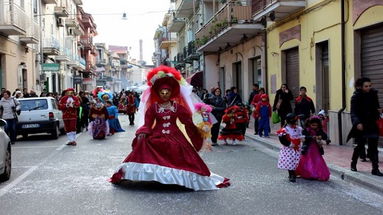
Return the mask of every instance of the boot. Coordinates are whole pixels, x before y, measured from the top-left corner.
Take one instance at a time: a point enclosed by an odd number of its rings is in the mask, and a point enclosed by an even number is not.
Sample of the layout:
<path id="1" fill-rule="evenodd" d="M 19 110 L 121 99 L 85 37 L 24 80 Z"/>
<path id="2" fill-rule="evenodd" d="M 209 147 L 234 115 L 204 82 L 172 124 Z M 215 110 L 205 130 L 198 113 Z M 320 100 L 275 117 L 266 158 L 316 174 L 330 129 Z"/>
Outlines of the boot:
<path id="1" fill-rule="evenodd" d="M 357 171 L 356 164 L 355 162 L 351 162 L 351 171 L 357 172 L 355 171 Z"/>
<path id="2" fill-rule="evenodd" d="M 289 181 L 295 183 L 296 182 L 296 178 L 295 171 L 289 171 Z"/>
<path id="3" fill-rule="evenodd" d="M 380 172 L 379 169 L 373 169 L 371 173 L 373 175 L 379 176 L 383 176 L 383 173 Z"/>

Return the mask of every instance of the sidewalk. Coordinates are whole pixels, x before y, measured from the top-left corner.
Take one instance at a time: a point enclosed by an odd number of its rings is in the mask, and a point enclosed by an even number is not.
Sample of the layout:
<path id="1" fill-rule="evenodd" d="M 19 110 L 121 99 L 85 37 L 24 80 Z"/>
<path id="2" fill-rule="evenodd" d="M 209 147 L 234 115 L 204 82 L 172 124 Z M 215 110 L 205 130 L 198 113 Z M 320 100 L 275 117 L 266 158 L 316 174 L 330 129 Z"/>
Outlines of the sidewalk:
<path id="1" fill-rule="evenodd" d="M 383 194 L 383 177 L 380 177 L 371 175 L 371 162 L 364 162 L 358 161 L 357 168 L 359 172 L 351 172 L 350 167 L 351 159 L 353 151 L 353 147 L 350 145 L 336 145 L 336 143 L 330 143 L 330 145 L 324 145 L 324 152 L 325 150 L 324 158 L 327 164 L 330 169 L 332 175 L 338 175 L 344 180 L 355 183 L 376 192 Z M 246 132 L 246 137 L 250 139 L 254 140 L 263 145 L 275 151 L 279 151 L 281 145 L 279 142 L 275 129 L 272 129 L 270 138 L 264 138 L 254 135 L 254 131 L 251 125 Z M 380 170 L 383 171 L 383 155 L 381 151 L 379 154 L 379 162 Z"/>

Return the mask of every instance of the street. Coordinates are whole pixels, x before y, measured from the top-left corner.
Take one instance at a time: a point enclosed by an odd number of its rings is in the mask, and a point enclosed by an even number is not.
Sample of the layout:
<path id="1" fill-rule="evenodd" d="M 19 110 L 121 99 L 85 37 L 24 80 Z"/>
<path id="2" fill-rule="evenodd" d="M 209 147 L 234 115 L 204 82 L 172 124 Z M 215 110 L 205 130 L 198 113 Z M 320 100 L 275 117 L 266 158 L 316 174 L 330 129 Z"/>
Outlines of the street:
<path id="1" fill-rule="evenodd" d="M 195 192 L 175 186 L 167 186 L 151 183 L 124 183 L 120 186 L 112 185 L 107 181 L 119 164 L 131 150 L 131 143 L 136 127 L 128 127 L 127 116 L 119 115 L 123 127 L 127 132 L 117 134 L 102 141 L 92 140 L 90 136 L 85 132 L 79 135 L 77 147 L 65 146 L 66 137 L 62 136 L 57 140 L 51 140 L 43 135 L 32 136 L 27 140 L 20 139 L 13 147 L 13 166 L 11 180 L 0 184 L 0 215 L 41 214 L 283 214 L 383 214 L 383 197 L 376 194 L 345 182 L 338 178 L 332 177 L 329 182 L 321 182 L 298 179 L 297 183 L 290 183 L 287 179 L 287 172 L 277 169 L 275 157 L 269 155 L 269 150 L 255 142 L 248 141 L 242 144 L 234 146 L 218 146 L 211 152 L 203 153 L 202 156 L 212 172 L 230 178 L 232 183 L 230 187 L 214 191 L 207 191 Z"/>

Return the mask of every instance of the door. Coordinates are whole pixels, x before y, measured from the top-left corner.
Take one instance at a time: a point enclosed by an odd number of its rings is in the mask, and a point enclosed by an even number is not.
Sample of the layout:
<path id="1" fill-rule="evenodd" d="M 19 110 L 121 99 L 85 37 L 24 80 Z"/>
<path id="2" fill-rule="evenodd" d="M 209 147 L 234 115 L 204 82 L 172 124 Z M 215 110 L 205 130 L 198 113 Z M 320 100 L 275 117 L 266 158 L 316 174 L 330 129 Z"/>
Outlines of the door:
<path id="1" fill-rule="evenodd" d="M 28 89 L 27 82 L 27 73 L 28 75 L 27 69 L 22 69 L 22 82 L 23 88 L 21 89 L 26 88 Z"/>
<path id="2" fill-rule="evenodd" d="M 257 84 L 261 87 L 263 87 L 261 62 L 261 57 L 257 57 L 249 60 L 250 62 L 250 71 L 249 86 L 252 86 L 253 84 Z"/>
<path id="3" fill-rule="evenodd" d="M 243 94 L 242 85 L 242 66 L 241 61 L 240 61 L 233 64 L 233 86 L 237 87 L 238 89 L 238 94 L 243 98 L 242 92 Z"/>
<path id="4" fill-rule="evenodd" d="M 316 92 L 315 92 L 317 96 L 316 97 L 317 110 L 323 110 L 328 111 L 330 107 L 329 94 L 329 55 L 328 42 L 326 41 L 327 42 L 323 42 L 316 45 Z"/>
<path id="5" fill-rule="evenodd" d="M 284 67 L 285 73 L 284 77 L 286 83 L 293 94 L 294 98 L 296 98 L 299 94 L 299 82 L 300 84 L 299 77 L 299 52 L 298 47 L 294 48 L 284 51 L 284 58 L 285 56 L 284 63 Z"/>
<path id="6" fill-rule="evenodd" d="M 383 107 L 383 25 L 379 25 L 381 26 L 366 29 L 361 31 L 361 76 L 366 77 L 372 79 L 373 87 L 378 90 L 379 94 L 378 93 L 379 98 L 380 106 Z"/>

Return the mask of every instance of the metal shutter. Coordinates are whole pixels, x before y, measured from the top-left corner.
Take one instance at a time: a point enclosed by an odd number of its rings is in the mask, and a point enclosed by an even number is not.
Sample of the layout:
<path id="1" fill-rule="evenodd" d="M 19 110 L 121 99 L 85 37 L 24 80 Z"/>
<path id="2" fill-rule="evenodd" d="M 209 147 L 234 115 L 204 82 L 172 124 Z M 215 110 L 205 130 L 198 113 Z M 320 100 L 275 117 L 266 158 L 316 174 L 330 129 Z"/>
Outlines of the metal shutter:
<path id="1" fill-rule="evenodd" d="M 299 94 L 299 53 L 298 48 L 294 48 L 285 51 L 286 59 L 286 83 L 291 91 L 292 91 L 294 98 L 298 96 Z"/>
<path id="2" fill-rule="evenodd" d="M 362 76 L 367 77 L 371 79 L 373 84 L 373 87 L 379 91 L 379 98 L 380 104 L 383 108 L 383 26 L 379 26 L 374 28 L 363 30 L 361 36 L 361 56 Z"/>

